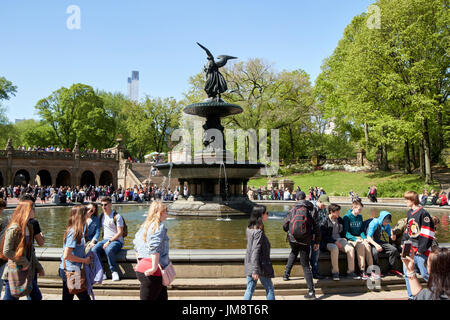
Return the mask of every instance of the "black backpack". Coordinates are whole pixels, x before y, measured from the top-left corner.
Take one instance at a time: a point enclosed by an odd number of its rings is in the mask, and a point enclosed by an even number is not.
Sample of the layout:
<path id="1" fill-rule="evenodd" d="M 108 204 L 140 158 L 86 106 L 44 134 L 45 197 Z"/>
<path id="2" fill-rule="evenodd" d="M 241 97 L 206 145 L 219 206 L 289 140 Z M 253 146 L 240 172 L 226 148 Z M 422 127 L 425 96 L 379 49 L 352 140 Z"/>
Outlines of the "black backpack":
<path id="1" fill-rule="evenodd" d="M 122 217 L 124 225 L 123 228 L 123 232 L 122 236 L 123 238 L 127 237 L 128 233 L 128 228 L 124 218 L 123 219 L 123 215 Z M 117 220 L 116 215 L 118 214 L 114 209 L 113 214 L 113 220 L 116 225 L 117 225 Z M 103 219 L 104 213 L 102 213 L 99 218 L 100 220 L 100 222 L 101 224 Z"/>
<path id="2" fill-rule="evenodd" d="M 306 244 L 310 244 L 312 239 L 311 220 L 310 222 L 311 216 L 307 207 L 303 206 L 297 206 L 292 209 L 290 219 L 289 228 L 288 232 L 297 242 Z"/>

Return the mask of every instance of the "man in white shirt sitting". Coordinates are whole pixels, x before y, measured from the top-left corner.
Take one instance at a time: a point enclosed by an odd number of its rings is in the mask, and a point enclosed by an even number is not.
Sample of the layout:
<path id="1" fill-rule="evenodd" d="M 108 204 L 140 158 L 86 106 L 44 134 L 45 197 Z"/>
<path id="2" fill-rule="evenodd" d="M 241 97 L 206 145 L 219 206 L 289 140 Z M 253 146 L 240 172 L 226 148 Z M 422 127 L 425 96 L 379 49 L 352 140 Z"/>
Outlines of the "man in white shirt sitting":
<path id="1" fill-rule="evenodd" d="M 116 256 L 120 251 L 124 244 L 123 234 L 124 220 L 119 214 L 112 210 L 112 202 L 110 197 L 103 197 L 101 201 L 103 212 L 100 216 L 100 222 L 103 229 L 103 240 L 97 243 L 92 250 L 96 253 L 99 258 L 104 254 L 106 254 L 108 263 L 112 276 L 112 281 L 119 281 L 118 267 L 116 261 Z"/>

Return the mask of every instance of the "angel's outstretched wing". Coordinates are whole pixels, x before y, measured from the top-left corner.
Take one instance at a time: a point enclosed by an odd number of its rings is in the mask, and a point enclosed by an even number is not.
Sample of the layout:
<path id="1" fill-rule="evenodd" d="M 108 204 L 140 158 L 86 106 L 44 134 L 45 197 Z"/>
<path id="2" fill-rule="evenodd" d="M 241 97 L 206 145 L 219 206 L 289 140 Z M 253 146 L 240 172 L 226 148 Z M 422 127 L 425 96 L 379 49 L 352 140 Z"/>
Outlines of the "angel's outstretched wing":
<path id="1" fill-rule="evenodd" d="M 214 58 L 210 51 L 205 47 L 199 43 L 197 42 L 198 45 L 207 53 L 208 57 L 210 57 L 214 62 Z"/>
<path id="2" fill-rule="evenodd" d="M 225 66 L 228 60 L 233 59 L 237 59 L 237 57 L 230 56 L 226 55 L 221 55 L 216 58 L 220 59 L 216 62 L 217 67 L 220 67 L 218 68 Z"/>

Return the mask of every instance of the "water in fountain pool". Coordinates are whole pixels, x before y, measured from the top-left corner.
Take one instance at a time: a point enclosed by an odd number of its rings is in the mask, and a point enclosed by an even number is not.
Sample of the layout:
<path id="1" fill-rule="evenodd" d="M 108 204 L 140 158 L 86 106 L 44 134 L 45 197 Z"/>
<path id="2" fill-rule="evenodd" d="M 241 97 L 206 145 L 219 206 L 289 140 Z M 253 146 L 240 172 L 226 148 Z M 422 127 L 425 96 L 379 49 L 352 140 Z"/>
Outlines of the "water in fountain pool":
<path id="1" fill-rule="evenodd" d="M 170 240 L 170 248 L 175 249 L 246 249 L 245 231 L 248 221 L 245 217 L 235 217 L 226 221 L 218 221 L 214 218 L 208 218 L 169 216 L 165 223 L 168 229 Z M 62 247 L 62 241 L 70 207 L 48 208 L 38 208 L 36 210 L 36 217 L 39 221 L 46 240 L 45 247 Z M 282 204 L 280 205 L 267 205 L 269 217 L 265 224 L 265 231 L 271 243 L 271 248 L 290 248 L 286 240 L 286 234 L 282 229 L 283 220 L 287 212 L 292 206 Z M 148 205 L 114 205 L 114 209 L 124 216 L 128 226 L 129 236 L 125 238 L 125 249 L 133 249 L 132 243 L 135 233 L 144 221 L 149 207 Z M 448 211 L 440 211 L 426 208 L 431 214 L 438 216 L 442 221 L 437 233 L 438 242 L 446 243 L 450 242 L 450 229 L 448 223 Z M 386 209 L 392 213 L 393 227 L 399 219 L 406 217 L 407 208 Z M 371 209 L 366 206 L 363 210 L 364 219 L 370 218 Z M 341 211 L 342 217 L 349 207 L 345 206 Z M 13 210 L 9 209 L 4 212 L 5 215 L 11 214 Z M 381 209 L 377 207 L 376 212 L 377 216 Z"/>

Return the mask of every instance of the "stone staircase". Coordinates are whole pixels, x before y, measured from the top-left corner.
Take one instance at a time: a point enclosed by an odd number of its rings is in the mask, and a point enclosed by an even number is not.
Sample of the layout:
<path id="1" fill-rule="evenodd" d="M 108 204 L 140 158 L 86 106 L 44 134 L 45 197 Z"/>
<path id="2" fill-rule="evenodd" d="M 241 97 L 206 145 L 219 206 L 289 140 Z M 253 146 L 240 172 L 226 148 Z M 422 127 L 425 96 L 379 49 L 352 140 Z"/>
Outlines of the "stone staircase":
<path id="1" fill-rule="evenodd" d="M 172 284 L 168 288 L 168 294 L 171 298 L 180 297 L 186 298 L 193 297 L 243 297 L 246 289 L 246 280 L 244 276 L 241 278 L 176 278 Z M 330 278 L 319 280 L 314 280 L 316 295 L 359 293 L 400 290 L 406 290 L 405 282 L 402 277 L 392 276 L 386 276 L 381 279 L 380 286 L 369 288 L 371 285 L 370 281 L 356 280 L 341 277 L 340 281 L 334 281 Z M 94 293 L 98 296 L 123 297 L 131 297 L 135 298 L 139 297 L 140 282 L 135 279 L 123 279 L 119 281 L 105 280 L 101 285 L 94 285 Z M 290 281 L 283 281 L 281 277 L 272 278 L 276 295 L 285 296 L 294 296 L 307 294 L 308 290 L 306 282 L 303 277 L 292 277 Z M 45 294 L 61 294 L 61 278 L 39 278 L 38 282 L 40 290 Z M 266 292 L 259 281 L 254 296 L 265 296 Z"/>
<path id="2" fill-rule="evenodd" d="M 165 177 L 158 172 L 160 171 L 156 171 L 156 175 L 154 176 L 151 175 L 151 163 L 132 163 L 130 167 L 132 173 L 137 180 L 138 180 L 140 185 L 145 185 L 146 182 L 150 182 L 151 186 L 156 184 L 159 187 L 163 185 L 167 187 L 169 182 L 167 177 Z M 170 182 L 170 186 L 171 190 L 178 186 L 178 179 L 172 178 Z"/>

